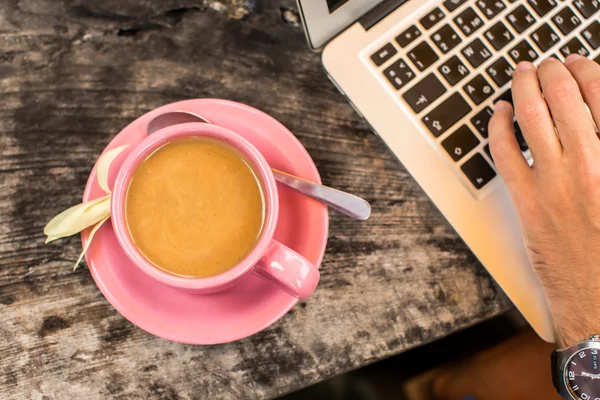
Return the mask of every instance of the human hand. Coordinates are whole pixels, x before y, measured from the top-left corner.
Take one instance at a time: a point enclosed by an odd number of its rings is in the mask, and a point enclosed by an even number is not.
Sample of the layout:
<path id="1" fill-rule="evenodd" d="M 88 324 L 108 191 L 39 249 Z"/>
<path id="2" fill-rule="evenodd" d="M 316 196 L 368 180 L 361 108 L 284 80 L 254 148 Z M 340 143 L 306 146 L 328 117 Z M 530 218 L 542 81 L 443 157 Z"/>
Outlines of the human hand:
<path id="1" fill-rule="evenodd" d="M 512 83 L 514 113 L 532 154 L 534 164 L 530 167 L 523 156 L 514 136 L 512 106 L 506 102 L 498 102 L 489 126 L 491 151 L 497 168 L 507 187 L 518 213 L 529 257 L 544 289 L 550 310 L 554 319 L 556 341 L 562 347 L 587 338 L 590 334 L 600 333 L 600 141 L 594 125 L 600 125 L 600 65 L 581 56 L 572 55 L 563 63 L 552 58 L 541 63 L 537 69 L 530 63 L 521 63 L 517 66 Z M 591 111 L 595 124 L 586 110 L 586 103 Z"/>

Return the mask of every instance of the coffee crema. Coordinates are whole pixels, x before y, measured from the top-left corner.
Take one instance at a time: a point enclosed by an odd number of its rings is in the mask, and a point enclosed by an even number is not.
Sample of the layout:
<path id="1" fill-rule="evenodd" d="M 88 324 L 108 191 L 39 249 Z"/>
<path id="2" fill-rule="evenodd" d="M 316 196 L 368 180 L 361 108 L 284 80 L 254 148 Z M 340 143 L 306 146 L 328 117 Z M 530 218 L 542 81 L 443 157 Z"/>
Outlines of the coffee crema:
<path id="1" fill-rule="evenodd" d="M 125 212 L 126 222 L 131 238 L 138 249 L 154 266 L 168 273 L 184 277 L 203 278 L 219 275 L 235 267 L 252 251 L 261 235 L 265 218 L 265 203 L 263 189 L 258 177 L 242 154 L 230 144 L 212 138 L 193 137 L 177 139 L 162 146 L 145 159 L 134 172 L 126 196 Z"/>

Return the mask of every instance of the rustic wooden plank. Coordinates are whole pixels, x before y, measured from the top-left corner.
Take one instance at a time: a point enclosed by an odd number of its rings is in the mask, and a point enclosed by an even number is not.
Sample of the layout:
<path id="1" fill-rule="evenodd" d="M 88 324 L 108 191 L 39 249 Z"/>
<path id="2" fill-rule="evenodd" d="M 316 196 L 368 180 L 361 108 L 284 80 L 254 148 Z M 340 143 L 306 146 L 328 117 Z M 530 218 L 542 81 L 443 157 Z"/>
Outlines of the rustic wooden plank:
<path id="1" fill-rule="evenodd" d="M 0 306 L 3 322 L 0 326 L 0 398 L 75 399 L 256 399 L 271 398 L 430 341 L 509 309 L 510 303 L 412 179 L 324 77 L 317 55 L 307 50 L 293 0 L 262 1 L 250 0 L 120 0 L 93 1 L 7 0 L 0 3 Z M 272 327 L 248 339 L 226 345 L 202 347 L 171 343 L 143 332 L 123 318 L 104 300 L 85 267 L 73 273 L 70 267 L 81 250 L 79 236 L 44 246 L 42 229 L 49 218 L 80 199 L 87 176 L 96 157 L 120 128 L 146 111 L 168 102 L 195 97 L 219 97 L 240 101 L 266 111 L 290 128 L 307 148 L 320 170 L 325 183 L 366 197 L 373 205 L 373 216 L 367 223 L 352 221 L 332 212 L 330 236 L 318 291 Z"/>

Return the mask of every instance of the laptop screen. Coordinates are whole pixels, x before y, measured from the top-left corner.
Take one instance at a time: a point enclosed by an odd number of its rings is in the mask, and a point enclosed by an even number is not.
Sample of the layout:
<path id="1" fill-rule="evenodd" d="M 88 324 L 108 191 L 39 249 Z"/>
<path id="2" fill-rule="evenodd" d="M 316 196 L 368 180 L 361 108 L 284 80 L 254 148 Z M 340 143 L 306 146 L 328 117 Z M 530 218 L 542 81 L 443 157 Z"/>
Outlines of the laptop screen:
<path id="1" fill-rule="evenodd" d="M 331 13 L 337 9 L 345 3 L 349 1 L 347 0 L 327 0 L 327 3 L 330 14 Z"/>
<path id="2" fill-rule="evenodd" d="M 302 17 L 303 22 L 311 48 L 315 49 L 319 49 L 323 46 L 336 35 L 345 29 L 356 21 L 367 12 L 372 9 L 384 0 L 297 0 Z"/>

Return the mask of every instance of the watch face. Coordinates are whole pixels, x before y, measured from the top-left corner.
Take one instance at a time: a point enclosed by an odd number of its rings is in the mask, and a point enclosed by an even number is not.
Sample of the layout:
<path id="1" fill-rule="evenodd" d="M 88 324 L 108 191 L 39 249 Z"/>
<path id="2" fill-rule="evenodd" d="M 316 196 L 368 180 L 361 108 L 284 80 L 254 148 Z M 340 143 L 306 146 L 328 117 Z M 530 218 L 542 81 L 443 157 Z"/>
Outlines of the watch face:
<path id="1" fill-rule="evenodd" d="M 565 370 L 565 382 L 570 394 L 576 399 L 587 400 L 600 400 L 600 367 L 599 350 L 595 348 L 588 348 L 580 351 L 572 356 L 567 363 Z"/>

